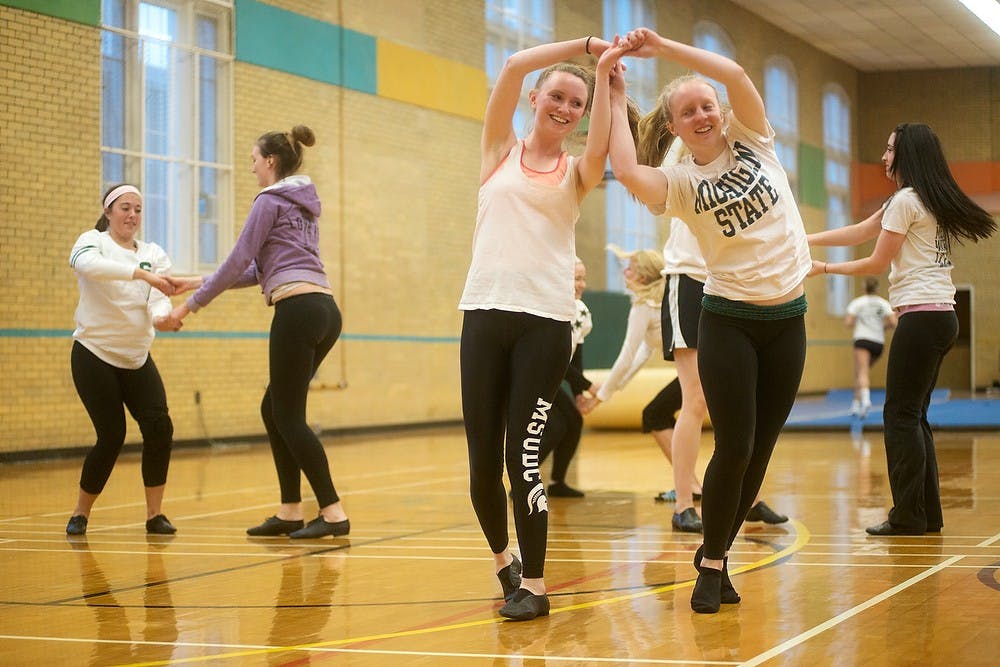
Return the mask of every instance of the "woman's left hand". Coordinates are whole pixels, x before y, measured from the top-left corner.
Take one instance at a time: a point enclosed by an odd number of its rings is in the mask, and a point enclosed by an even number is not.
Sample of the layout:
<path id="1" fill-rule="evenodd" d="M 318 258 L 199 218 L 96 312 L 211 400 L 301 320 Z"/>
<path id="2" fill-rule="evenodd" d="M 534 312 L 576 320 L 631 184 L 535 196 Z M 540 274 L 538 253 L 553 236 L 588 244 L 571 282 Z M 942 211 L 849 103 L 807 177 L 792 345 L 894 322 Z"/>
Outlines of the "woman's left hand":
<path id="1" fill-rule="evenodd" d="M 178 305 L 173 309 L 168 317 L 173 320 L 180 322 L 190 313 L 190 310 L 185 303 L 181 303 L 183 304 Z"/>

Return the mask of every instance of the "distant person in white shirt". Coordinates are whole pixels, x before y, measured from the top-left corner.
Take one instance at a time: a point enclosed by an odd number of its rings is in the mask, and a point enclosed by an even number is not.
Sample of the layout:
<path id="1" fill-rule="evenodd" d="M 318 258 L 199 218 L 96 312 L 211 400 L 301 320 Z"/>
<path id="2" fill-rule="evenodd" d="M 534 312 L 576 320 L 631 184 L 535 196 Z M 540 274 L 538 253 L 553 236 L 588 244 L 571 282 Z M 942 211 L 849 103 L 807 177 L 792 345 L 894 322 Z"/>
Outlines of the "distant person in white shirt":
<path id="1" fill-rule="evenodd" d="M 890 268 L 888 298 L 899 320 L 888 354 L 883 418 L 887 465 L 893 506 L 886 521 L 865 529 L 868 534 L 878 536 L 938 534 L 944 525 L 934 436 L 926 414 L 943 359 L 958 337 L 959 323 L 954 308 L 955 287 L 952 278 L 951 242 L 980 241 L 996 232 L 996 222 L 990 214 L 965 194 L 954 180 L 937 135 L 924 123 L 901 123 L 890 133 L 882 160 L 886 175 L 898 188 L 884 206 L 861 223 L 808 235 L 811 246 L 854 246 L 875 240 L 871 256 L 838 263 L 814 260 L 812 274 L 877 275 Z"/>
<path id="2" fill-rule="evenodd" d="M 871 408 L 870 391 L 870 369 L 883 352 L 885 340 L 885 330 L 896 327 L 897 319 L 888 301 L 877 295 L 878 278 L 868 277 L 865 281 L 865 295 L 856 298 L 849 303 L 845 320 L 846 326 L 853 327 L 854 397 L 850 410 L 851 415 L 865 417 Z"/>

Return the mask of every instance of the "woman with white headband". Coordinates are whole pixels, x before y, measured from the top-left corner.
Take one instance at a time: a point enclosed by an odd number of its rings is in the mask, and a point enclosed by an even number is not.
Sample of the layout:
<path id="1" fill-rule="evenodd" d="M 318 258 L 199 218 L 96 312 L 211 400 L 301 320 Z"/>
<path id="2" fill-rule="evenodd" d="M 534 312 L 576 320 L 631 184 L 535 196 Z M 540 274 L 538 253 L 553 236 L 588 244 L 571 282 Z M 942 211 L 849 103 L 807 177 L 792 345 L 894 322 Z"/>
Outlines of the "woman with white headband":
<path id="1" fill-rule="evenodd" d="M 173 286 L 166 279 L 172 264 L 160 246 L 136 239 L 142 218 L 142 195 L 136 187 L 126 184 L 113 187 L 103 197 L 103 213 L 95 228 L 80 235 L 73 247 L 69 261 L 77 276 L 80 293 L 71 358 L 74 385 L 94 425 L 98 439 L 83 464 L 77 504 L 65 531 L 72 535 L 85 535 L 92 507 L 106 485 L 126 437 L 125 407 L 134 416 L 142 433 L 142 472 L 147 508 L 146 532 L 157 534 L 172 534 L 177 530 L 161 512 L 161 508 L 171 453 L 173 429 L 161 378 L 149 351 L 155 335 L 154 330 L 175 330 L 180 327 L 169 319 Z"/>

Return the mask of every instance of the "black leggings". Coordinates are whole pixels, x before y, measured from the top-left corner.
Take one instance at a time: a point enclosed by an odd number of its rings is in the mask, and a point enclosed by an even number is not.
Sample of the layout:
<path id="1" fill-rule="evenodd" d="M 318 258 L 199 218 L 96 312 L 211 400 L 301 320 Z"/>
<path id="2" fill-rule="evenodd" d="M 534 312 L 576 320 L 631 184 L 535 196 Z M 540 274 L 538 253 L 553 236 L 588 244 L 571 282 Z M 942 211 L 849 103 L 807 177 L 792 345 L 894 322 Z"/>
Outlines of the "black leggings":
<path id="1" fill-rule="evenodd" d="M 547 500 L 539 471 L 539 450 L 542 434 L 552 409 L 552 402 L 568 367 L 572 349 L 570 324 L 528 314 L 493 310 L 465 311 L 460 350 L 463 413 L 468 444 L 471 500 L 485 536 L 493 553 L 502 553 L 508 546 L 507 501 L 501 479 L 505 459 L 512 492 L 514 518 L 525 578 L 543 577 L 547 535 Z"/>
<path id="2" fill-rule="evenodd" d="M 139 369 L 132 370 L 119 368 L 105 362 L 75 340 L 71 352 L 71 370 L 77 392 L 95 428 L 97 441 L 85 458 L 80 480 L 80 488 L 88 494 L 98 495 L 103 491 L 122 448 L 126 437 L 125 407 L 137 422 L 143 437 L 141 469 L 144 487 L 156 487 L 166 484 L 172 445 L 173 426 L 169 416 L 164 386 L 151 355 Z"/>
<path id="3" fill-rule="evenodd" d="M 767 321 L 741 319 L 704 310 L 700 319 L 698 361 L 699 373 L 714 431 L 715 448 L 705 473 L 703 491 L 704 557 L 721 561 L 735 538 L 760 489 L 773 448 L 795 400 L 805 361 L 806 343 L 804 316 Z"/>
<path id="4" fill-rule="evenodd" d="M 943 521 L 935 446 L 932 431 L 927 418 L 927 411 L 943 358 L 955 342 L 958 332 L 958 320 L 954 311 L 919 311 L 902 314 L 893 337 L 888 356 L 885 405 L 883 410 L 885 446 L 893 505 L 888 518 L 892 524 L 921 531 L 942 529 Z"/>
<path id="5" fill-rule="evenodd" d="M 578 448 L 582 432 L 583 418 L 576 406 L 574 399 L 563 389 L 559 389 L 556 393 L 542 440 L 539 463 L 543 463 L 551 452 L 553 457 L 551 473 L 551 480 L 564 483 L 569 465 Z"/>
<path id="6" fill-rule="evenodd" d="M 679 378 L 676 377 L 662 389 L 644 408 L 642 412 L 642 432 L 646 433 L 674 428 L 676 424 L 676 415 L 682 404 L 682 392 Z"/>
<path id="7" fill-rule="evenodd" d="M 317 369 L 340 335 L 342 327 L 341 314 L 332 296 L 320 293 L 307 293 L 286 298 L 275 303 L 270 333 L 269 349 L 270 381 L 261 405 L 261 413 L 269 439 L 279 483 L 282 503 L 301 503 L 301 472 L 305 474 L 321 508 L 339 501 L 330 473 L 328 461 L 322 444 L 307 422 L 306 407 L 309 385 Z"/>

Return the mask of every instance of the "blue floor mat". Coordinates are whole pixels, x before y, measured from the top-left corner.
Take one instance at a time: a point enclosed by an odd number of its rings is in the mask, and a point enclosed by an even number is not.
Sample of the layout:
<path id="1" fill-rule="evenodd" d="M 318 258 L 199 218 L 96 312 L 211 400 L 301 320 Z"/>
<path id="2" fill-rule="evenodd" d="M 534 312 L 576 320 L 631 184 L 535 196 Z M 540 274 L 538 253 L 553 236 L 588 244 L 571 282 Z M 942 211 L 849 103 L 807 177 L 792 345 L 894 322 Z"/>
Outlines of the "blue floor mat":
<path id="1" fill-rule="evenodd" d="M 879 429 L 883 428 L 882 411 L 885 396 L 884 390 L 871 390 L 872 408 L 864 419 L 848 414 L 853 397 L 853 389 L 832 390 L 822 397 L 804 397 L 797 400 L 784 427 L 789 430 L 843 429 L 862 425 L 866 428 Z M 982 430 L 1000 427 L 1000 398 L 951 399 L 948 389 L 938 389 L 933 392 L 928 412 L 928 420 L 933 428 Z"/>

